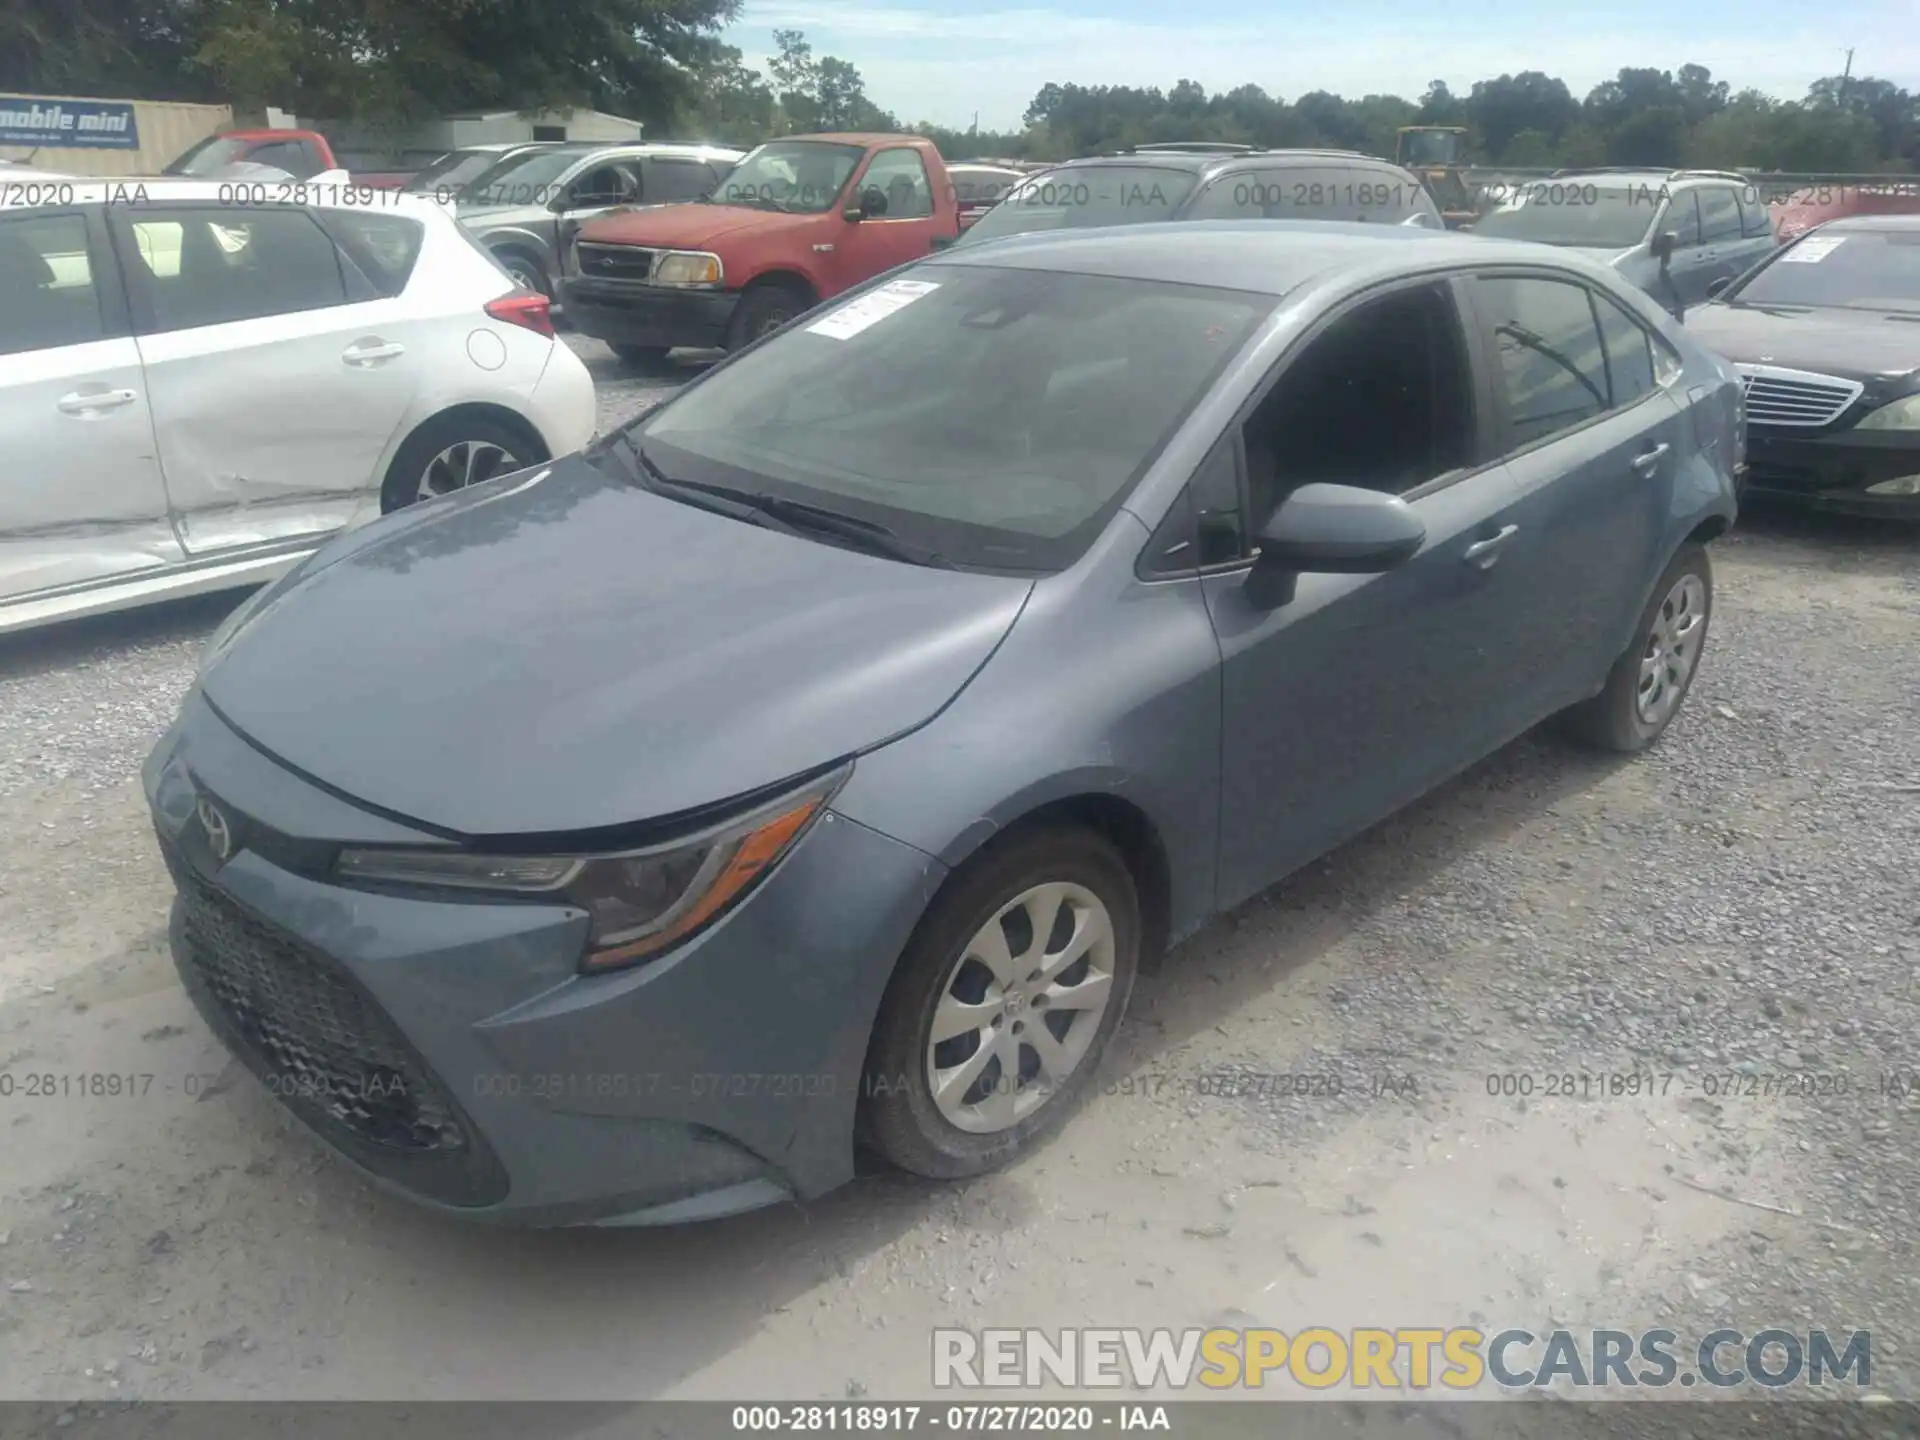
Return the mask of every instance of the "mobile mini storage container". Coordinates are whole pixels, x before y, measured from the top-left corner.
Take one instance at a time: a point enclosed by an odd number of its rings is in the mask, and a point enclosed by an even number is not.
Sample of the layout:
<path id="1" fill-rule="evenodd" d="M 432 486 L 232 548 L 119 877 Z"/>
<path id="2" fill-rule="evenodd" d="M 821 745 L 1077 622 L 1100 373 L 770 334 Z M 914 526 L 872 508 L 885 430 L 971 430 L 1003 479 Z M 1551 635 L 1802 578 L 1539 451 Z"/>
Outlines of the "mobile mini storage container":
<path id="1" fill-rule="evenodd" d="M 232 107 L 183 103 L 0 93 L 0 159 L 31 162 L 36 168 L 67 175 L 105 177 L 154 175 L 194 142 L 233 125 Z"/>

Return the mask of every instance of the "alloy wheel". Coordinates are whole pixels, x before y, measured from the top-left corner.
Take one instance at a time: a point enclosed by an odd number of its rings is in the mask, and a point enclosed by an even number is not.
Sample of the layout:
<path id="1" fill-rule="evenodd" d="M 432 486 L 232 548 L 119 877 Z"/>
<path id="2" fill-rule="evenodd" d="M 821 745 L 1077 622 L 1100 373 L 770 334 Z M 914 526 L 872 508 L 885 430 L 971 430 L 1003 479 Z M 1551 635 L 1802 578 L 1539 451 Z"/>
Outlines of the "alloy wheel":
<path id="1" fill-rule="evenodd" d="M 972 1134 L 996 1133 L 1020 1124 L 1060 1091 L 1086 1058 L 1112 997 L 1116 946 L 1112 918 L 1103 902 L 1089 889 L 1073 883 L 1047 883 L 1024 890 L 978 929 L 954 964 L 940 990 L 927 1040 L 926 1063 L 928 1086 L 940 1115 L 956 1127 Z"/>
<path id="2" fill-rule="evenodd" d="M 1666 723 L 1680 703 L 1698 659 L 1707 616 L 1705 586 L 1698 574 L 1686 573 L 1677 580 L 1656 611 L 1643 650 L 1635 701 L 1640 721 L 1653 727 Z"/>
<path id="3" fill-rule="evenodd" d="M 416 500 L 430 500 L 524 467 L 524 462 L 500 445 L 489 441 L 474 440 L 457 442 L 440 451 L 423 470 L 416 491 Z"/>

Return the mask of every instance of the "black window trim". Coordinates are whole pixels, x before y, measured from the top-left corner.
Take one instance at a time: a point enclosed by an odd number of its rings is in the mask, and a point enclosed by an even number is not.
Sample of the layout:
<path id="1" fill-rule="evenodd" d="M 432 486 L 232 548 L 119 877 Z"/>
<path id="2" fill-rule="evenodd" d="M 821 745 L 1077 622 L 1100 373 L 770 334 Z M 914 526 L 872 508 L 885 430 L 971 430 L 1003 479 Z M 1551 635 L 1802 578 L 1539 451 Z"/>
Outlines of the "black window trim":
<path id="1" fill-rule="evenodd" d="M 1471 440 L 1471 464 L 1444 472 L 1400 494 L 1409 505 L 1462 483 L 1506 461 L 1496 450 L 1498 436 L 1492 425 L 1491 371 L 1483 347 L 1477 343 L 1478 327 L 1469 301 L 1473 273 L 1453 263 L 1381 280 L 1341 300 L 1289 343 L 1215 438 L 1163 514 L 1136 559 L 1135 574 L 1145 584 L 1179 583 L 1247 571 L 1257 557 L 1257 549 L 1236 560 L 1172 571 L 1158 570 L 1152 562 L 1167 551 L 1166 521 L 1183 510 L 1190 525 L 1198 521 L 1190 493 L 1193 480 L 1214 459 L 1223 443 L 1232 445 L 1248 543 L 1251 547 L 1253 527 L 1243 432 L 1246 423 L 1296 362 L 1327 330 L 1354 311 L 1398 291 L 1420 288 L 1443 289 L 1452 299 L 1468 374 L 1468 390 L 1475 408 Z M 1197 530 L 1189 543 L 1198 543 Z"/>
<path id="2" fill-rule="evenodd" d="M 1506 463 L 1625 414 L 1665 394 L 1670 386 L 1658 383 L 1656 366 L 1656 387 L 1627 406 L 1613 405 L 1610 372 L 1608 376 L 1608 404 L 1591 417 L 1522 445 L 1512 445 L 1512 416 L 1502 388 L 1494 384 L 1489 399 L 1498 452 L 1492 463 Z M 1537 279 L 1570 285 L 1585 292 L 1592 321 L 1601 341 L 1602 362 L 1607 354 L 1597 306 L 1602 297 L 1609 300 L 1646 333 L 1651 342 L 1672 354 L 1674 349 L 1626 306 L 1583 277 L 1544 266 L 1505 264 L 1475 267 L 1468 277 L 1475 282 L 1485 279 Z M 1473 306 L 1478 317 L 1473 326 L 1473 337 L 1490 377 L 1498 372 L 1498 360 L 1490 317 L 1477 305 L 1472 290 L 1462 301 Z"/>
<path id="3" fill-rule="evenodd" d="M 99 204 L 68 205 L 10 209 L 0 213 L 0 222 L 79 218 L 85 227 L 88 265 L 101 320 L 101 333 L 96 339 L 74 343 L 91 344 L 134 336 L 126 282 L 108 231 L 104 206 Z M 71 348 L 64 345 L 1 353 L 29 354 Z"/>
<path id="4" fill-rule="evenodd" d="M 266 315 L 210 321 L 194 326 L 161 327 L 147 283 L 149 276 L 131 232 L 135 211 L 120 205 L 109 221 L 109 234 L 126 287 L 132 334 L 138 337 L 176 333 L 213 326 L 245 323 L 278 315 L 303 314 L 374 302 L 387 296 L 383 287 L 364 273 L 312 207 L 297 204 L 272 202 L 240 206 L 205 200 L 184 200 L 153 204 L 151 213 L 207 212 L 244 215 L 255 211 L 291 212 L 304 216 L 332 246 L 341 274 L 343 299 L 336 305 L 317 306 L 297 311 L 274 311 Z M 357 282 L 367 293 L 356 297 L 353 292 Z"/>

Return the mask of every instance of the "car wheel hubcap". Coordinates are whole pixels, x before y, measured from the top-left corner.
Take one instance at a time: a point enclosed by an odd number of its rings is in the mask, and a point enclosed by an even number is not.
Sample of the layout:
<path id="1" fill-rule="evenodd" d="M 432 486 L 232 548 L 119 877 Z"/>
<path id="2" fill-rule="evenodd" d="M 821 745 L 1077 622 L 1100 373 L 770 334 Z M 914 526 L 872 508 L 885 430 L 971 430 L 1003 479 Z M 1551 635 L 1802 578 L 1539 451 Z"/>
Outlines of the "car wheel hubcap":
<path id="1" fill-rule="evenodd" d="M 522 467 L 522 462 L 510 452 L 497 444 L 486 441 L 463 441 L 445 448 L 430 461 L 421 475 L 415 499 L 428 500 L 490 479 Z"/>
<path id="2" fill-rule="evenodd" d="M 507 266 L 511 275 L 523 288 L 539 293 L 544 293 L 543 278 L 524 262 L 516 261 Z"/>
<path id="3" fill-rule="evenodd" d="M 755 335 L 756 339 L 770 334 L 784 326 L 792 317 L 792 313 L 784 310 L 775 310 L 766 316 Z"/>
<path id="4" fill-rule="evenodd" d="M 1085 1060 L 1111 999 L 1114 977 L 1114 929 L 1107 907 L 1092 891 L 1072 883 L 1049 883 L 1030 888 L 1009 902 L 972 937 L 948 974 L 935 1008 L 927 1045 L 927 1081 L 941 1116 L 966 1133 L 1002 1132 L 1026 1119 L 1062 1088 Z"/>
<path id="5" fill-rule="evenodd" d="M 1637 711 L 1644 724 L 1664 724 L 1679 704 L 1697 662 L 1707 616 L 1705 583 L 1694 573 L 1682 576 L 1669 591 L 1655 615 L 1642 654 L 1636 698 Z"/>

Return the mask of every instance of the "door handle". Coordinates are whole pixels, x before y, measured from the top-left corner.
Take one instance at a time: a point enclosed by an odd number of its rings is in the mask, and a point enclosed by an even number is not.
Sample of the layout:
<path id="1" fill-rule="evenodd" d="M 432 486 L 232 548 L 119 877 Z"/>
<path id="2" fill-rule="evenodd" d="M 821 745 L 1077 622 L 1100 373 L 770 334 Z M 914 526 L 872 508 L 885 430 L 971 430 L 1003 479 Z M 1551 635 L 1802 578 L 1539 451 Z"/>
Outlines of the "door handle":
<path id="1" fill-rule="evenodd" d="M 75 391 L 61 397 L 56 403 L 61 412 L 69 415 L 84 416 L 119 408 L 134 403 L 137 398 L 136 392 L 130 389 L 116 390 L 101 389 L 92 391 Z"/>
<path id="2" fill-rule="evenodd" d="M 373 337 L 355 343 L 342 353 L 342 361 L 350 365 L 363 366 L 398 357 L 404 353 L 405 347 L 397 343 L 384 342 Z"/>
<path id="3" fill-rule="evenodd" d="M 1510 524 L 1504 527 L 1495 535 L 1469 545 L 1462 555 L 1465 560 L 1483 569 L 1489 569 L 1498 558 L 1498 551 L 1517 533 L 1519 526 Z"/>
<path id="4" fill-rule="evenodd" d="M 1635 457 L 1631 462 L 1634 469 L 1643 475 L 1652 473 L 1662 457 L 1667 454 L 1670 448 L 1669 443 L 1661 442 L 1648 451 Z"/>

